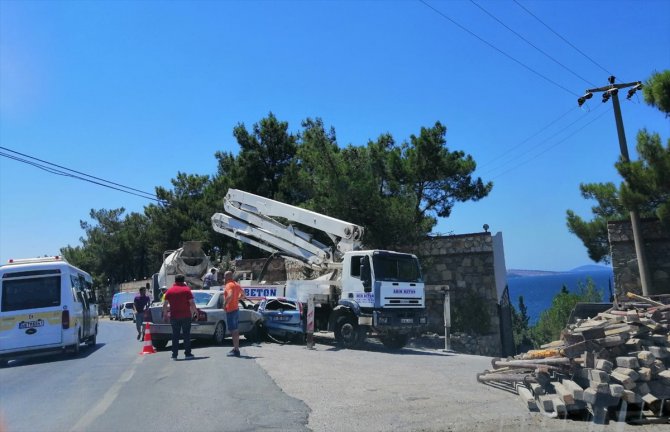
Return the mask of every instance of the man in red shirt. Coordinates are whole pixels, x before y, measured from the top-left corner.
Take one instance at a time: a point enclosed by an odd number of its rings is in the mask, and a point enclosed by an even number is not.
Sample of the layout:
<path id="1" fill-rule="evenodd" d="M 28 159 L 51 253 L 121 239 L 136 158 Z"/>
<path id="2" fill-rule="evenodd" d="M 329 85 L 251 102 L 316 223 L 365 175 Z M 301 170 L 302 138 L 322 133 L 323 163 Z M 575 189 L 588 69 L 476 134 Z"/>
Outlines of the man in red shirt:
<path id="1" fill-rule="evenodd" d="M 239 332 L 238 328 L 239 320 L 239 300 L 246 299 L 244 292 L 239 283 L 234 280 L 232 271 L 226 271 L 224 275 L 225 284 L 224 295 L 224 308 L 226 312 L 226 318 L 228 329 L 232 335 L 233 349 L 226 355 L 231 356 L 240 357 L 239 344 Z"/>
<path id="2" fill-rule="evenodd" d="M 190 288 L 185 283 L 185 276 L 181 274 L 175 275 L 175 284 L 165 293 L 163 307 L 163 317 L 170 313 L 170 321 L 172 328 L 172 359 L 176 361 L 178 354 L 180 332 L 182 333 L 184 342 L 185 359 L 190 359 L 194 358 L 191 352 L 190 332 L 192 319 L 197 313 L 197 309 L 194 302 L 194 298 Z"/>

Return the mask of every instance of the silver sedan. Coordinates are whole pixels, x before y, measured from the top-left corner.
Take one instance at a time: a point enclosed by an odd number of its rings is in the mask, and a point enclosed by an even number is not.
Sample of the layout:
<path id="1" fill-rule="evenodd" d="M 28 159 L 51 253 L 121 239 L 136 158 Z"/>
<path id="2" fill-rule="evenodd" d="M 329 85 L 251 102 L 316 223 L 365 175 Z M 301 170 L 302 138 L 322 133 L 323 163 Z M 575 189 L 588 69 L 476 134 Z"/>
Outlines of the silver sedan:
<path id="1" fill-rule="evenodd" d="M 193 294 L 198 313 L 197 318 L 192 322 L 190 335 L 192 339 L 209 340 L 218 345 L 222 345 L 225 339 L 229 334 L 226 323 L 226 313 L 223 309 L 223 291 L 212 291 L 206 290 L 198 291 L 194 290 Z M 263 319 L 262 315 L 253 309 L 253 303 L 240 301 L 239 318 L 239 332 L 247 338 L 255 342 L 260 340 Z M 162 303 L 155 303 L 150 307 L 151 321 L 151 337 L 153 346 L 158 350 L 163 350 L 172 337 L 172 329 L 169 321 L 162 317 Z"/>

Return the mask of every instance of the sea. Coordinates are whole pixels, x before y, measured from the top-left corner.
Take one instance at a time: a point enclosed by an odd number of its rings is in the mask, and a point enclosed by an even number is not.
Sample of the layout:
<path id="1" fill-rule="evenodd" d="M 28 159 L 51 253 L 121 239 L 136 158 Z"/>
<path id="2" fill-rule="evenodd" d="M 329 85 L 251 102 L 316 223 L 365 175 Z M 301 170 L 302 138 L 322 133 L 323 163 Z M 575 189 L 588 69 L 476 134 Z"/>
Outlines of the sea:
<path id="1" fill-rule="evenodd" d="M 585 286 L 589 277 L 593 280 L 597 290 L 601 292 L 603 301 L 610 301 L 614 286 L 612 269 L 604 266 L 585 266 L 581 268 L 564 272 L 554 272 L 519 270 L 508 270 L 507 275 L 507 281 L 510 297 L 510 301 L 518 312 L 519 308 L 519 297 L 523 295 L 524 303 L 527 307 L 530 325 L 536 324 L 542 312 L 551 307 L 552 300 L 561 290 L 564 284 L 571 293 L 578 293 L 580 284 Z"/>

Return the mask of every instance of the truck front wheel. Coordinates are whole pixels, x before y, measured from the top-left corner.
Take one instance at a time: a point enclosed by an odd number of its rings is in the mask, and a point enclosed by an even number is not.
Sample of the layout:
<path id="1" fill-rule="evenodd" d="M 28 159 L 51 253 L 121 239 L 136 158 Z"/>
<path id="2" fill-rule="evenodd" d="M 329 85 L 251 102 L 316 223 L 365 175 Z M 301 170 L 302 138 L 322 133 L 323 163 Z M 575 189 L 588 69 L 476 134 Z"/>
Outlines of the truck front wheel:
<path id="1" fill-rule="evenodd" d="M 407 343 L 409 339 L 409 336 L 405 334 L 387 334 L 389 335 L 379 336 L 380 340 L 384 346 L 388 348 L 393 350 L 397 350 L 403 348 Z"/>
<path id="2" fill-rule="evenodd" d="M 355 348 L 360 345 L 363 339 L 360 329 L 354 317 L 350 316 L 343 316 L 338 318 L 336 324 L 334 334 L 337 341 L 340 345 L 346 348 Z"/>

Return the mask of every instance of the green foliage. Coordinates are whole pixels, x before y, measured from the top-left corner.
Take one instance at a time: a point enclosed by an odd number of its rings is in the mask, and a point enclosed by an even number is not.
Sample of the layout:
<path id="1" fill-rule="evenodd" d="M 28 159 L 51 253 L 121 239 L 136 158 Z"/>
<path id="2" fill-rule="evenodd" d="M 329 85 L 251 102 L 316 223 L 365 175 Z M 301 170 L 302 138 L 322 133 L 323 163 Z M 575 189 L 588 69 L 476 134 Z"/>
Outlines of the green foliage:
<path id="1" fill-rule="evenodd" d="M 567 222 L 568 230 L 579 237 L 586 247 L 590 258 L 596 262 L 610 263 L 607 220 L 626 218 L 627 212 L 620 202 L 619 192 L 613 183 L 600 183 L 598 184 L 580 184 L 580 190 L 583 198 L 596 200 L 598 205 L 591 208 L 594 218 L 590 221 L 585 221 L 571 210 L 567 210 Z"/>
<path id="2" fill-rule="evenodd" d="M 451 311 L 451 329 L 455 332 L 462 332 L 470 334 L 477 334 L 481 335 L 488 334 L 490 330 L 491 314 L 489 309 L 490 303 L 482 296 L 471 290 L 466 290 L 457 294 L 454 299 Z"/>
<path id="3" fill-rule="evenodd" d="M 492 185 L 472 176 L 476 166 L 472 157 L 460 151 L 450 151 L 446 146 L 446 128 L 438 122 L 432 128 L 422 128 L 419 136 L 412 135 L 409 142 L 398 145 L 389 133 L 366 145 L 339 147 L 334 128 L 326 129 L 321 119 L 307 119 L 302 122 L 302 132 L 295 134 L 289 133 L 288 125 L 270 113 L 248 130 L 241 122 L 232 131 L 240 148 L 239 153 L 216 152 L 217 173 L 212 176 L 178 172 L 170 188 L 156 187 L 156 193 L 161 203 L 146 205 L 143 214 L 132 214 L 124 218 L 122 209 L 91 213 L 92 223 L 81 223 L 85 233 L 81 247 L 66 247 L 64 253 L 101 280 L 117 282 L 149 276 L 159 270 L 165 251 L 178 248 L 187 240 L 203 240 L 206 253 L 223 268 L 229 266 L 231 260 L 241 254 L 246 258 L 266 256 L 264 252 L 216 233 L 211 227 L 211 218 L 214 213 L 223 211 L 222 201 L 228 188 L 236 188 L 362 225 L 365 229 L 364 245 L 371 248 L 391 248 L 413 244 L 430 232 L 438 217 L 448 217 L 456 202 L 481 199 L 490 192 Z M 332 241 L 320 231 L 314 230 L 315 237 L 327 245 Z"/>
<path id="4" fill-rule="evenodd" d="M 643 88 L 644 100 L 650 105 L 665 113 L 666 117 L 670 116 L 670 70 L 666 70 L 662 72 L 654 72 L 646 82 Z"/>
<path id="5" fill-rule="evenodd" d="M 576 304 L 580 302 L 601 302 L 603 297 L 602 292 L 598 291 L 593 280 L 589 277 L 585 283 L 578 283 L 578 293 L 570 293 L 564 285 L 561 290 L 553 299 L 551 307 L 542 313 L 538 322 L 531 330 L 531 337 L 536 347 L 554 340 L 558 340 L 561 332 L 566 326 L 570 315 Z"/>
<path id="6" fill-rule="evenodd" d="M 670 232 L 670 139 L 664 149 L 659 135 L 649 133 L 644 129 L 638 132 L 636 147 L 640 160 L 627 162 L 620 160 L 615 165 L 625 182 L 618 186 L 612 183 L 580 184 L 581 195 L 586 199 L 595 199 L 598 205 L 592 207 L 593 219 L 586 221 L 571 210 L 567 210 L 567 222 L 568 230 L 580 238 L 587 250 L 590 258 L 596 262 L 610 262 L 607 228 L 607 220 L 628 220 L 630 210 L 637 210 L 642 217 L 656 217 Z M 668 115 L 670 106 L 670 69 L 660 74 L 654 72 L 644 88 L 645 101 Z"/>
<path id="7" fill-rule="evenodd" d="M 637 134 L 637 151 L 641 159 L 629 162 L 619 161 L 615 166 L 626 182 L 621 185 L 621 201 L 628 208 L 636 208 L 644 215 L 657 217 L 670 232 L 670 138 L 667 142 L 664 149 L 659 134 L 649 134 L 645 128 Z"/>
<path id="8" fill-rule="evenodd" d="M 520 296 L 518 301 L 519 307 L 518 311 L 512 304 L 512 324 L 515 347 L 517 352 L 522 352 L 526 351 L 532 347 L 532 340 L 531 329 L 529 325 L 529 318 L 526 305 L 525 306 L 523 296 Z"/>

